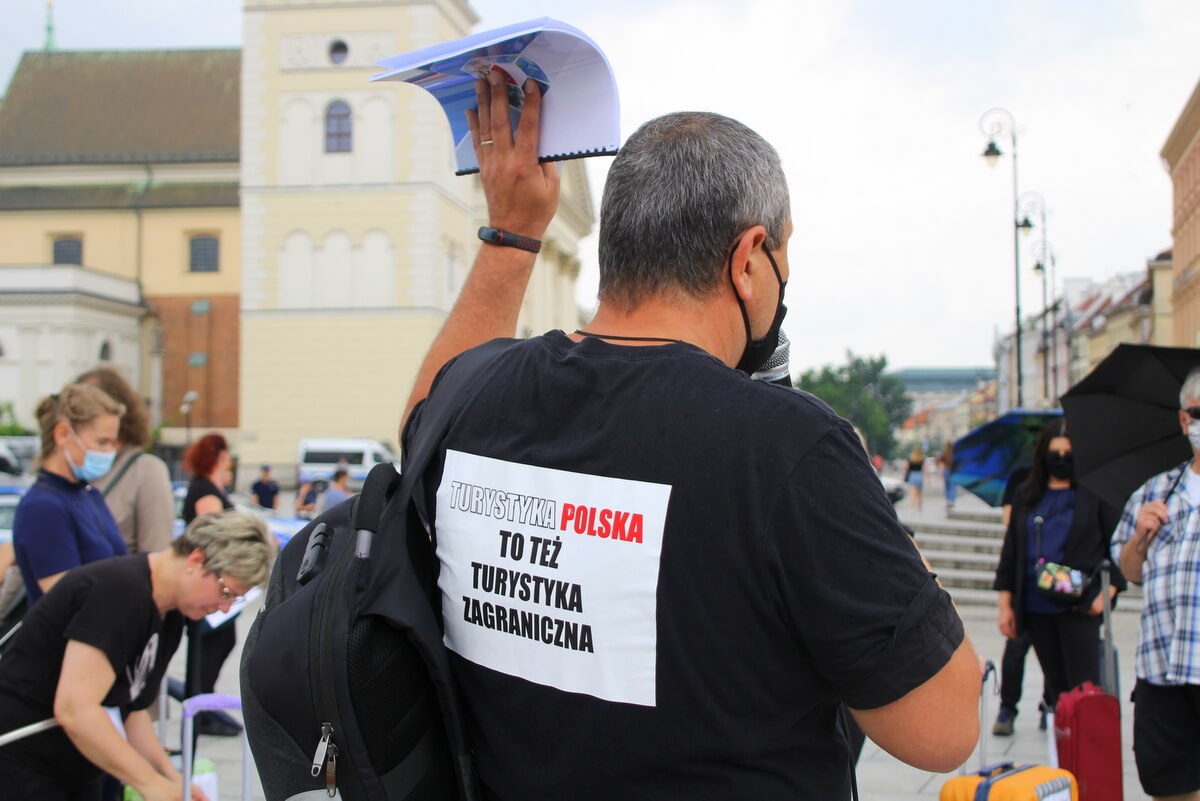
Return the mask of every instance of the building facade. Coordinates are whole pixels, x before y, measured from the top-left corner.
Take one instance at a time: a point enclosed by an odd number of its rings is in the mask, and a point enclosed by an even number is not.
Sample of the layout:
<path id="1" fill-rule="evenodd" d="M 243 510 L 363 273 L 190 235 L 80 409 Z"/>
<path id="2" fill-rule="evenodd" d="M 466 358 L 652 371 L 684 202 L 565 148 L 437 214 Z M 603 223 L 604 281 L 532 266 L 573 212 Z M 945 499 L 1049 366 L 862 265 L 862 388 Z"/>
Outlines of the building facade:
<path id="1" fill-rule="evenodd" d="M 18 382 L 0 384 L 1 400 L 13 400 L 19 422 L 31 426 L 36 399 L 56 391 L 79 372 L 103 361 L 119 368 L 150 401 L 157 421 L 173 424 L 171 407 L 189 388 L 200 393 L 192 415 L 200 426 L 237 427 L 239 250 L 238 169 L 238 75 L 240 55 L 235 49 L 129 52 L 29 52 L 22 58 L 0 109 L 0 266 L 0 298 L 21 303 L 23 314 L 6 318 L 0 346 L 22 365 Z M 62 323 L 68 306 L 77 320 L 100 296 L 91 293 L 98 288 L 102 297 L 121 296 L 128 330 L 114 339 L 96 335 L 93 348 L 62 352 L 66 336 L 76 342 L 83 334 L 68 335 Z M 114 279 L 134 285 L 137 306 L 128 306 L 129 291 L 115 289 Z M 45 366 L 32 370 L 25 360 L 36 360 Z M 207 358 L 213 351 L 226 355 L 220 360 Z"/>
<path id="2" fill-rule="evenodd" d="M 1200 347 L 1200 84 L 1197 85 L 1160 152 L 1172 184 L 1173 198 L 1173 288 L 1174 346 Z"/>
<path id="3" fill-rule="evenodd" d="M 465 0 L 249 0 L 244 7 L 244 47 L 232 50 L 25 54 L 0 109 L 0 266 L 0 304 L 10 295 L 36 306 L 24 284 L 8 287 L 4 277 L 58 265 L 121 279 L 123 327 L 109 336 L 108 357 L 151 401 L 165 441 L 183 442 L 195 429 L 227 431 L 242 462 L 273 462 L 286 480 L 300 438 L 368 436 L 396 445 L 399 417 L 421 359 L 456 298 L 480 244 L 474 234 L 487 212 L 477 177 L 455 177 L 448 125 L 437 102 L 415 86 L 368 82 L 383 57 L 466 35 L 478 19 Z M 523 304 L 518 335 L 577 326 L 578 241 L 596 222 L 583 165 L 576 161 L 561 163 L 562 196 Z M 5 381 L 0 400 L 16 400 L 19 420 L 32 425 L 30 402 L 101 359 L 97 335 L 87 342 L 95 358 L 51 359 L 72 366 L 30 374 L 22 354 L 62 350 L 58 328 L 36 319 L 37 347 L 30 351 L 33 321 L 11 331 L 0 325 L 0 375 L 20 375 L 15 389 Z M 179 408 L 188 392 L 196 395 L 187 430 Z"/>

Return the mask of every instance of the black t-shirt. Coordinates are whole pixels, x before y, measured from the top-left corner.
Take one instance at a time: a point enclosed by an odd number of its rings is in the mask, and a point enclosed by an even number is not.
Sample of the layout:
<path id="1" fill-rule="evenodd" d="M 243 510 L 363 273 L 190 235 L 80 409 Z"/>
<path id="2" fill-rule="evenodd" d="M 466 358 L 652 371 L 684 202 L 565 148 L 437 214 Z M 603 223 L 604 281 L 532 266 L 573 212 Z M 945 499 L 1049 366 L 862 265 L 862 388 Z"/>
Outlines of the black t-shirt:
<path id="1" fill-rule="evenodd" d="M 274 509 L 275 500 L 279 493 L 279 486 L 274 480 L 270 479 L 264 480 L 260 479 L 252 484 L 251 490 L 257 498 L 259 505 L 268 509 Z"/>
<path id="2" fill-rule="evenodd" d="M 133 711 L 147 708 L 157 696 L 160 681 L 181 639 L 183 619 L 176 611 L 161 617 L 153 600 L 148 554 L 109 558 L 71 570 L 29 611 L 0 663 L 0 733 L 52 717 L 66 643 L 72 639 L 95 647 L 105 654 L 117 677 L 102 705 L 121 709 L 123 718 Z M 18 754 L 61 780 L 63 786 L 75 786 L 100 772 L 76 749 L 62 729 L 55 729 L 4 747 L 6 759 Z"/>
<path id="3" fill-rule="evenodd" d="M 204 476 L 195 476 L 189 484 L 182 509 L 182 517 L 186 525 L 190 524 L 196 517 L 195 505 L 197 501 L 204 497 L 212 495 L 217 497 L 221 500 L 223 509 L 227 510 L 233 508 L 233 504 L 229 500 L 224 491 L 208 478 Z"/>
<path id="4" fill-rule="evenodd" d="M 847 747 L 837 728 L 838 705 L 872 709 L 896 700 L 937 673 L 963 639 L 963 627 L 948 598 L 920 562 L 850 425 L 806 393 L 749 379 L 688 344 L 626 348 L 590 338 L 575 344 L 559 331 L 509 347 L 477 378 L 446 439 L 446 450 L 424 483 L 425 502 L 435 527 L 447 645 L 467 703 L 468 723 L 486 797 L 501 799 L 834 799 L 850 795 Z M 407 443 L 420 428 L 425 406 L 417 407 L 404 434 Z M 435 381 L 428 404 L 444 403 Z"/>

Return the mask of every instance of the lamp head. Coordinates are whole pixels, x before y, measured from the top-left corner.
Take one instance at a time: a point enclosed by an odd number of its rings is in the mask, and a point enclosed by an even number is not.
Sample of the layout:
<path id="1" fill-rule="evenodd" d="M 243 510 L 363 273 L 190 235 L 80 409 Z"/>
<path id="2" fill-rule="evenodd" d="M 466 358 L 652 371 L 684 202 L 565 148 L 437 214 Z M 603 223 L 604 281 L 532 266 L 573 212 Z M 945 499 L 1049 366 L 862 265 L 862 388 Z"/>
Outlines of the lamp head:
<path id="1" fill-rule="evenodd" d="M 1034 227 L 1034 225 L 1027 215 L 1020 220 L 1020 221 L 1016 223 L 1016 226 L 1023 235 L 1028 235 Z"/>
<path id="2" fill-rule="evenodd" d="M 989 143 L 982 155 L 987 162 L 989 166 L 995 166 L 1003 152 L 998 147 L 994 139 L 989 141 Z"/>

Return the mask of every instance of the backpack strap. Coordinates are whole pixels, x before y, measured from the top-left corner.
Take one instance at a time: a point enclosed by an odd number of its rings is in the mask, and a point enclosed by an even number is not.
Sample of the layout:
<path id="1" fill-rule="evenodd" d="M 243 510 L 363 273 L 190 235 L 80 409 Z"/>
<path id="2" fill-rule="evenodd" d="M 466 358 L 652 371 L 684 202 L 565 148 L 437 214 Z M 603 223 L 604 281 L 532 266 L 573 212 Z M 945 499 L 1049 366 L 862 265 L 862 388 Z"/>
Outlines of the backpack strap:
<path id="1" fill-rule="evenodd" d="M 465 405 L 473 389 L 478 386 L 483 371 L 503 352 L 516 342 L 512 339 L 495 339 L 461 354 L 443 370 L 436 387 L 436 401 L 421 405 L 421 426 L 410 439 L 402 460 L 402 474 L 401 493 L 410 492 L 423 521 L 429 521 L 423 494 L 415 492 L 416 484 L 437 453 L 450 427 L 452 421 Z"/>
<path id="2" fill-rule="evenodd" d="M 132 465 L 144 452 L 137 449 L 128 460 L 126 460 L 106 486 L 101 492 L 102 496 L 107 497 L 123 477 Z"/>
<path id="3" fill-rule="evenodd" d="M 417 483 L 437 452 L 456 414 L 465 404 L 470 389 L 477 384 L 480 374 L 499 354 L 513 344 L 513 339 L 496 339 L 463 353 L 443 369 L 437 384 L 437 402 L 432 405 L 422 404 L 421 409 L 421 426 L 409 440 L 403 456 L 401 475 L 397 476 L 390 464 L 376 465 L 366 479 L 361 494 L 356 498 L 352 517 L 357 536 L 355 551 L 360 558 L 370 558 L 373 534 L 378 529 L 385 506 L 396 493 L 407 504 L 415 504 L 422 520 L 426 520 L 424 499 L 416 490 Z"/>

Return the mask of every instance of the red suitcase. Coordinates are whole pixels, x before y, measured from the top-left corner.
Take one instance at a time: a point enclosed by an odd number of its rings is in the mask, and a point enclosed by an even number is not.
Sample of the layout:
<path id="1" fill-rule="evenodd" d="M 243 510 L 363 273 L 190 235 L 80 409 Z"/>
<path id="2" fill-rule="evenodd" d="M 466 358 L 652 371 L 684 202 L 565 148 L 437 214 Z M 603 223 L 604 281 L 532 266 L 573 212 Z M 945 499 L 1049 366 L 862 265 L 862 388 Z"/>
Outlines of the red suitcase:
<path id="1" fill-rule="evenodd" d="M 1107 561 L 1101 567 L 1102 594 L 1104 598 L 1104 625 L 1105 631 L 1103 658 L 1106 666 L 1105 683 L 1111 685 L 1101 689 L 1089 681 L 1061 695 L 1055 709 L 1055 735 L 1060 767 L 1071 772 L 1078 780 L 1080 801 L 1123 801 L 1121 733 L 1119 699 L 1112 693 L 1116 673 L 1113 652 Z"/>

